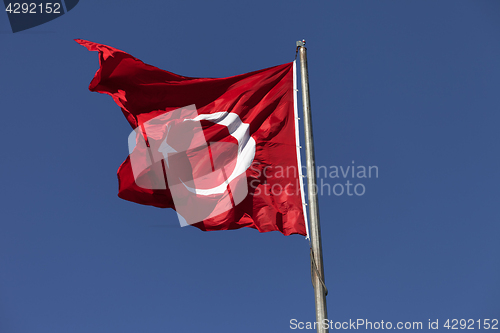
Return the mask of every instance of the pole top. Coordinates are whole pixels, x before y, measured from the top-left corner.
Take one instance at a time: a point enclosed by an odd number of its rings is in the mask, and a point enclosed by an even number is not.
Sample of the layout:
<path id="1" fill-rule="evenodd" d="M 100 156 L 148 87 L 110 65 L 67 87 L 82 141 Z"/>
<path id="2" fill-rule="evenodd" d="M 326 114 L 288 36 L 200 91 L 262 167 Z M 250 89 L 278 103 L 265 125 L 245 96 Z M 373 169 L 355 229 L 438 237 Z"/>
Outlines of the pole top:
<path id="1" fill-rule="evenodd" d="M 297 47 L 304 47 L 306 43 L 305 39 L 301 40 L 303 41 L 297 41 L 296 44 Z"/>

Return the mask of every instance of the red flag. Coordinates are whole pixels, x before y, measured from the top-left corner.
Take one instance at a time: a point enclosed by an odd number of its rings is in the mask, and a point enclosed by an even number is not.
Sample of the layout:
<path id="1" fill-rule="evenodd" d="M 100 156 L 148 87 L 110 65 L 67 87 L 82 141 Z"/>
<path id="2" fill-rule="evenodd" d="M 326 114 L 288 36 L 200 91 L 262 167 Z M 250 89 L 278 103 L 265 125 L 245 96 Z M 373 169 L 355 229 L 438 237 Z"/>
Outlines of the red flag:
<path id="1" fill-rule="evenodd" d="M 89 90 L 109 94 L 120 107 L 134 130 L 129 138 L 130 154 L 118 169 L 119 197 L 136 203 L 177 210 L 181 223 L 191 224 L 202 230 L 226 230 L 244 227 L 257 228 L 260 232 L 279 231 L 285 235 L 296 234 L 307 235 L 307 228 L 305 219 L 298 137 L 297 114 L 294 101 L 295 63 L 289 63 L 253 72 L 225 78 L 194 78 L 177 75 L 146 64 L 124 52 L 108 46 L 81 40 L 75 40 L 89 50 L 99 52 L 100 67 L 90 84 Z"/>

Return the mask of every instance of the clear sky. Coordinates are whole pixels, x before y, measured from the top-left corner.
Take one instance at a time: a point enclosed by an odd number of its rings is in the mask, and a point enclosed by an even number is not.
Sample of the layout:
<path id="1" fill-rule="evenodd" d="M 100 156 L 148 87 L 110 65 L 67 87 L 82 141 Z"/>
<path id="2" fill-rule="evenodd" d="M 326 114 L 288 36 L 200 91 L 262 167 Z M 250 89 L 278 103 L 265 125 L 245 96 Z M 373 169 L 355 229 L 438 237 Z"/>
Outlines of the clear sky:
<path id="1" fill-rule="evenodd" d="M 327 186 L 319 197 L 329 318 L 335 322 L 364 319 L 374 322 L 423 322 L 439 320 L 440 331 L 446 319 L 500 319 L 500 159 L 498 151 L 500 140 L 500 2 L 496 1 L 229 1 L 108 1 L 82 0 L 72 11 L 48 23 L 13 35 L 5 12 L 0 14 L 0 87 L 3 141 L 0 168 L 0 333 L 289 332 L 291 319 L 304 322 L 316 320 L 307 240 L 297 235 L 286 237 L 277 232 L 261 234 L 253 229 L 205 233 L 193 227 L 180 228 L 174 211 L 143 206 L 118 199 L 116 170 L 128 154 L 127 137 L 132 130 L 111 97 L 87 91 L 98 64 L 98 57 L 72 40 L 80 38 L 116 47 L 152 65 L 188 77 L 228 77 L 294 60 L 296 40 L 307 39 L 311 97 L 317 164 L 324 167 L 377 166 L 378 178 L 320 177 L 324 184 L 364 184 L 364 195 L 327 194 Z"/>

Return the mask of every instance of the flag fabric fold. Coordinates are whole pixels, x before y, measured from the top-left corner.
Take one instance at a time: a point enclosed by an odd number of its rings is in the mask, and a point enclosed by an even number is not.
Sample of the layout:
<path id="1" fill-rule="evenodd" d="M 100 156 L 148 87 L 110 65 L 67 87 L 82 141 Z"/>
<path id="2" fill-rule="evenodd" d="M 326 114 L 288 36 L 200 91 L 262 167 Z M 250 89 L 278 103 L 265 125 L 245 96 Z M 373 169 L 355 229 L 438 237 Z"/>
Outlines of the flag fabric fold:
<path id="1" fill-rule="evenodd" d="M 88 88 L 92 91 L 110 95 L 122 111 L 135 133 L 128 141 L 133 142 L 130 154 L 118 169 L 119 197 L 140 204 L 174 209 L 187 221 L 193 214 L 190 224 L 204 231 L 238 229 L 244 227 L 254 228 L 262 232 L 279 231 L 286 235 L 296 234 L 307 235 L 305 220 L 299 156 L 297 152 L 298 135 L 294 105 L 294 62 L 226 78 L 201 78 L 185 77 L 151 66 L 120 50 L 104 45 L 82 40 L 75 40 L 90 51 L 98 51 L 100 66 Z M 207 202 L 212 202 L 208 213 L 198 213 Z"/>

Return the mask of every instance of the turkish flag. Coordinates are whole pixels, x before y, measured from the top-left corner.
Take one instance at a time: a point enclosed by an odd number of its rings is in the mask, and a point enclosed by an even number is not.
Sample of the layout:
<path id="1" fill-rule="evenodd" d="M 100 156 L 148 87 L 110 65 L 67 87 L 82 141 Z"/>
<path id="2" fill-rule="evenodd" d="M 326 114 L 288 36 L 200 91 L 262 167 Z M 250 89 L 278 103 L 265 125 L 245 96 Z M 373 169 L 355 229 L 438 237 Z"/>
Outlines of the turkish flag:
<path id="1" fill-rule="evenodd" d="M 134 130 L 129 137 L 129 155 L 118 170 L 120 198 L 141 204 L 176 209 L 182 225 L 190 224 L 204 231 L 237 229 L 243 227 L 255 228 L 261 232 L 279 231 L 286 235 L 307 234 L 298 139 L 297 111 L 295 105 L 295 62 L 225 78 L 199 78 L 185 77 L 148 65 L 124 52 L 108 46 L 82 40 L 75 40 L 89 50 L 99 52 L 100 66 L 89 86 L 89 90 L 110 95 L 119 106 Z"/>

